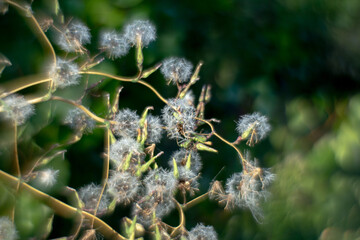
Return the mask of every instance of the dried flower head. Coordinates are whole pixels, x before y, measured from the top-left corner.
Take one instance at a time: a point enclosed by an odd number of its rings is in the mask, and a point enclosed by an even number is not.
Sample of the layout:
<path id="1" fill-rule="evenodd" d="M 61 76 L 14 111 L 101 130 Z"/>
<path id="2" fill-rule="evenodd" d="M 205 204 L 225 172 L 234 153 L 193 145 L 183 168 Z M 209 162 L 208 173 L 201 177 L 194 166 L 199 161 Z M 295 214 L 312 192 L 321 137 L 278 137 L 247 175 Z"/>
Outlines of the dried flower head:
<path id="1" fill-rule="evenodd" d="M 139 117 L 136 113 L 136 111 L 131 110 L 127 108 L 123 109 L 118 112 L 114 120 L 118 123 L 111 126 L 113 131 L 116 136 L 130 137 L 135 138 L 137 137 L 137 130 L 139 127 Z"/>
<path id="2" fill-rule="evenodd" d="M 200 155 L 198 152 L 191 150 L 187 150 L 183 148 L 173 153 L 168 163 L 174 169 L 174 165 L 173 160 L 174 158 L 177 164 L 177 168 L 181 171 L 186 169 L 191 171 L 195 173 L 193 174 L 198 174 L 202 168 L 202 164 Z"/>
<path id="3" fill-rule="evenodd" d="M 124 137 L 112 144 L 110 148 L 110 158 L 115 165 L 117 170 L 123 167 L 125 163 L 126 159 L 131 153 L 132 157 L 133 158 L 139 158 L 142 153 L 141 147 L 139 143 L 135 140 L 131 138 L 128 138 Z"/>
<path id="4" fill-rule="evenodd" d="M 227 200 L 227 207 L 230 208 L 236 207 L 243 208 L 249 208 L 257 221 L 261 222 L 263 218 L 261 207 L 261 201 L 266 200 L 270 193 L 266 189 L 269 185 L 275 178 L 275 175 L 268 170 L 258 167 L 252 162 L 248 162 L 244 171 L 240 173 L 236 173 L 229 178 L 226 183 L 226 187 L 225 191 L 228 196 Z"/>
<path id="5" fill-rule="evenodd" d="M 181 139 L 186 138 L 194 131 L 196 124 L 195 119 L 195 108 L 191 105 L 189 105 L 187 101 L 183 99 L 171 99 L 167 102 L 170 103 L 162 109 L 162 119 L 165 124 L 166 130 L 170 139 Z"/>
<path id="6" fill-rule="evenodd" d="M 70 61 L 64 60 L 60 58 L 58 58 L 56 63 L 57 64 L 52 66 L 49 72 L 49 76 L 54 82 L 55 87 L 63 88 L 69 86 L 78 84 L 78 80 L 80 76 L 79 74 L 79 70 L 78 66 L 74 63 Z"/>
<path id="7" fill-rule="evenodd" d="M 133 45 L 137 45 L 137 39 L 140 38 L 142 46 L 145 47 L 151 42 L 155 40 L 156 38 L 156 29 L 155 27 L 150 21 L 146 20 L 137 20 L 132 22 L 125 26 L 124 35 L 127 40 Z"/>
<path id="8" fill-rule="evenodd" d="M 91 118 L 90 118 L 80 109 L 76 108 L 69 110 L 69 111 L 65 119 L 65 124 L 67 124 L 73 129 L 76 131 L 81 131 L 91 132 L 92 130 L 95 126 L 95 121 Z"/>
<path id="9" fill-rule="evenodd" d="M 84 210 L 88 211 L 93 213 L 95 210 L 98 204 L 99 198 L 101 194 L 102 188 L 102 186 L 91 183 L 91 184 L 87 185 L 83 187 L 78 191 L 80 199 L 84 204 Z M 102 214 L 106 212 L 108 207 L 110 203 L 110 199 L 106 192 L 104 192 L 101 198 L 101 200 L 98 207 L 97 214 L 101 215 Z"/>
<path id="10" fill-rule="evenodd" d="M 159 117 L 148 114 L 146 119 L 147 121 L 147 138 L 146 143 L 149 144 L 155 143 L 159 143 L 161 139 L 163 131 L 163 128 L 161 120 Z"/>
<path id="11" fill-rule="evenodd" d="M 137 195 L 139 191 L 141 186 L 141 182 L 140 181 L 137 177 L 132 175 L 128 172 L 116 172 L 109 178 L 108 183 L 108 188 L 107 190 L 109 194 L 115 197 L 117 202 L 125 205 L 130 203 Z"/>
<path id="12" fill-rule="evenodd" d="M 78 52 L 82 53 L 83 51 L 83 45 L 86 44 L 90 43 L 90 41 L 91 37 L 89 28 L 83 23 L 81 21 L 77 20 L 72 20 L 68 25 L 62 32 L 57 35 L 56 40 L 56 44 L 63 50 L 67 52 Z"/>
<path id="13" fill-rule="evenodd" d="M 28 103 L 22 95 L 14 94 L 8 96 L 3 99 L 0 99 L 0 112 L 2 116 L 6 119 L 10 120 L 15 121 L 17 125 L 20 125 L 26 122 L 26 121 L 34 112 L 34 106 Z"/>
<path id="14" fill-rule="evenodd" d="M 266 137 L 266 136 L 271 129 L 271 127 L 266 116 L 263 116 L 259 113 L 255 113 L 251 114 L 242 115 L 237 123 L 237 127 L 236 129 L 243 140 L 248 138 L 247 145 L 252 146 L 259 141 Z"/>
<path id="15" fill-rule="evenodd" d="M 172 84 L 181 83 L 185 83 L 189 81 L 192 72 L 193 66 L 190 62 L 183 58 L 173 57 L 171 57 L 164 60 L 160 70 L 161 70 L 161 72 L 168 81 L 174 83 Z"/>
<path id="16" fill-rule="evenodd" d="M 118 33 L 115 31 L 105 31 L 101 33 L 100 37 L 100 41 L 99 46 L 100 44 L 100 49 L 103 49 L 107 54 L 110 58 L 118 58 L 123 56 L 127 54 L 130 48 L 130 45 L 128 41 L 122 34 Z"/>
<path id="17" fill-rule="evenodd" d="M 218 239 L 217 234 L 213 227 L 211 226 L 205 226 L 202 224 L 197 224 L 196 227 L 195 227 L 190 231 L 188 236 L 189 240 L 216 240 Z"/>
<path id="18" fill-rule="evenodd" d="M 152 195 L 160 199 L 165 195 L 170 195 L 171 197 L 173 193 L 176 188 L 176 185 L 177 181 L 174 176 L 172 172 L 169 171 L 162 168 L 157 168 L 157 169 L 149 171 L 147 175 L 144 179 L 145 189 L 146 187 L 146 192 L 148 195 Z"/>
<path id="19" fill-rule="evenodd" d="M 7 217 L 0 217 L 0 239 L 9 240 L 14 240 L 18 238 L 18 235 L 15 226 L 11 220 Z"/>

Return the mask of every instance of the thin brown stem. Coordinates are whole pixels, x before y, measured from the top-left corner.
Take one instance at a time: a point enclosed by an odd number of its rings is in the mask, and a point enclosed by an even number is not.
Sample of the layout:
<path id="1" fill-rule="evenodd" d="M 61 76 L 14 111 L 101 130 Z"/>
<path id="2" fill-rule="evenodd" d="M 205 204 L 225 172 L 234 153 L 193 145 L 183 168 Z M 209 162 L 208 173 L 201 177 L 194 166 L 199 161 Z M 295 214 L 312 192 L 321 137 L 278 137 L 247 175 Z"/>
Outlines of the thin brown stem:
<path id="1" fill-rule="evenodd" d="M 148 83 L 144 81 L 140 80 L 137 81 L 138 77 L 123 77 L 110 74 L 96 71 L 82 71 L 84 72 L 80 72 L 80 74 L 87 74 L 94 75 L 103 76 L 114 79 L 119 81 L 130 82 L 138 83 L 143 85 L 147 87 L 153 92 L 157 95 L 158 98 L 166 104 L 168 104 L 168 101 L 163 97 L 161 95 L 155 88 Z"/>
<path id="2" fill-rule="evenodd" d="M 182 205 L 183 212 L 184 211 L 185 211 L 202 201 L 206 199 L 207 198 L 209 193 L 208 192 L 206 193 L 201 195 L 190 201 L 185 204 Z"/>
<path id="3" fill-rule="evenodd" d="M 7 3 L 22 11 L 26 14 L 32 14 L 29 16 L 30 22 L 30 23 L 34 25 L 34 28 L 35 32 L 38 36 L 44 43 L 49 49 L 53 58 L 53 63 L 56 64 L 56 54 L 52 45 L 42 29 L 40 25 L 34 16 L 30 11 L 30 10 L 25 8 L 19 4 L 10 0 L 6 0 Z"/>
<path id="4" fill-rule="evenodd" d="M 4 84 L 0 87 L 6 91 L 1 95 L 1 98 L 5 97 L 9 95 L 24 89 L 39 84 L 48 82 L 52 80 L 51 78 L 46 78 L 45 79 L 43 75 L 35 75 L 33 76 L 29 76 L 16 79 L 13 79 Z"/>
<path id="5" fill-rule="evenodd" d="M 239 156 L 241 160 L 243 165 L 248 161 L 244 158 L 244 157 L 240 150 L 232 143 L 228 141 L 221 136 L 217 133 L 216 132 L 213 126 L 209 121 L 199 118 L 194 118 L 205 123 L 210 127 L 213 135 L 214 135 L 222 141 L 230 146 L 235 149 Z"/>
<path id="6" fill-rule="evenodd" d="M 87 212 L 79 210 L 78 209 L 67 204 L 44 193 L 21 181 L 20 186 L 21 190 L 29 192 L 32 196 L 40 201 L 49 207 L 58 215 L 65 218 L 72 218 L 77 215 L 78 211 L 80 211 L 84 218 L 90 221 L 94 221 L 94 228 L 102 234 L 106 239 L 112 239 L 123 240 L 127 239 L 118 233 L 107 224 L 100 219 L 93 215 Z M 20 179 L 13 176 L 1 170 L 0 171 L 0 179 L 3 183 L 8 185 L 11 187 L 15 188 L 20 180 Z"/>
<path id="7" fill-rule="evenodd" d="M 179 213 L 179 225 L 173 229 L 172 234 L 171 232 L 171 237 L 175 237 L 176 236 L 182 231 L 185 226 L 185 217 L 184 212 L 180 203 L 175 199 L 172 200 L 176 203 L 176 207 Z"/>
<path id="8" fill-rule="evenodd" d="M 109 173 L 110 151 L 110 130 L 106 128 L 105 137 L 105 152 L 106 152 L 103 165 L 102 187 L 102 189 L 97 203 L 94 213 L 95 217 L 99 207 L 101 200 L 102 197 L 105 190 L 105 188 L 107 184 Z M 92 220 L 91 225 L 93 228 L 94 221 L 93 222 Z"/>

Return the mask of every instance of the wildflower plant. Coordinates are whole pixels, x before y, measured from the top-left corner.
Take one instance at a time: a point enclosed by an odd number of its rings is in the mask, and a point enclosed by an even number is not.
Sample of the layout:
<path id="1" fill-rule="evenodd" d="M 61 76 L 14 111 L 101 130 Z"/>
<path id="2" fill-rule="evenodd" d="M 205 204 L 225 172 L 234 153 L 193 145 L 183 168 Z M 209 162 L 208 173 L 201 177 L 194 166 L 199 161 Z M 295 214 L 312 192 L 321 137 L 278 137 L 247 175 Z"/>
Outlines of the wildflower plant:
<path id="1" fill-rule="evenodd" d="M 204 85 L 198 97 L 190 88 L 199 81 L 199 74 L 202 62 L 195 67 L 185 58 L 171 57 L 151 67 L 143 66 L 143 49 L 156 40 L 156 27 L 148 20 L 137 20 L 127 23 L 122 30 L 102 30 L 98 38 L 92 38 L 90 29 L 80 20 L 72 19 L 66 22 L 55 19 L 50 22 L 51 36 L 61 51 L 57 52 L 48 37 L 29 7 L 10 0 L 1 0 L 0 4 L 2 13 L 6 13 L 8 7 L 12 7 L 25 14 L 34 27 L 33 29 L 50 50 L 51 58 L 43 78 L 34 77 L 27 81 L 14 79 L 12 87 L 1 87 L 0 98 L 0 114 L 2 121 L 11 125 L 14 130 L 12 167 L 6 172 L 0 169 L 0 180 L 11 189 L 12 194 L 16 195 L 23 191 L 29 192 L 31 196 L 52 209 L 52 215 L 75 219 L 75 228 L 66 237 L 74 239 L 80 236 L 84 239 L 101 235 L 106 239 L 142 239 L 145 233 L 151 235 L 155 239 L 218 239 L 217 234 L 213 227 L 199 224 L 189 231 L 186 225 L 186 211 L 208 198 L 215 200 L 224 205 L 225 209 L 249 208 L 257 221 L 262 222 L 261 202 L 269 196 L 268 187 L 276 176 L 268 169 L 262 168 L 247 155 L 245 156 L 236 145 L 245 139 L 251 147 L 267 135 L 270 129 L 267 117 L 257 113 L 245 115 L 239 118 L 236 129 L 238 133 L 237 140 L 231 143 L 216 132 L 213 122 L 218 122 L 212 118 L 205 118 L 205 108 L 211 97 L 211 86 Z M 73 197 L 71 201 L 61 201 L 43 192 L 56 185 L 58 179 L 63 174 L 60 170 L 53 168 L 51 164 L 57 156 L 66 154 L 65 148 L 79 141 L 84 133 L 91 134 L 96 130 L 104 131 L 103 169 L 101 183 L 91 182 L 77 189 L 67 186 L 62 190 Z M 22 125 L 30 125 L 29 119 L 36 115 L 38 103 L 60 101 L 71 107 L 63 122 L 71 127 L 74 137 L 62 144 L 54 144 L 47 150 L 42 145 L 40 157 L 30 164 L 20 166 L 18 152 L 18 127 L 21 131 Z M 97 88 L 103 81 L 129 82 L 144 86 L 164 104 L 160 116 L 155 115 L 151 106 L 139 111 L 119 106 L 121 87 L 110 93 L 103 93 L 105 100 L 100 100 L 107 108 L 105 113 L 93 111 L 82 102 L 85 97 L 90 98 L 89 89 Z M 217 138 L 236 151 L 243 171 L 235 173 L 226 181 L 225 186 L 219 181 L 210 182 L 206 193 L 200 193 L 201 170 L 209 166 L 202 158 L 201 150 L 217 154 L 217 148 L 212 145 L 212 138 Z M 128 53 L 131 46 L 135 48 L 135 59 L 138 72 L 134 77 L 125 77 L 93 70 L 106 57 L 112 60 L 120 58 Z M 176 84 L 178 92 L 173 98 L 165 99 L 146 79 L 158 69 L 164 75 L 161 81 Z M 17 208 L 15 203 L 9 213 L 9 217 L 0 217 L 0 233 L 8 234 L 8 239 L 16 239 L 19 234 L 14 225 Z M 131 215 L 117 216 L 123 219 L 123 230 L 115 229 L 102 220 L 102 216 L 111 216 L 118 205 L 129 209 Z M 36 85 L 46 85 L 46 92 L 36 96 L 23 96 L 19 92 Z M 76 85 L 80 85 L 73 88 L 83 94 L 77 99 L 62 98 L 58 91 Z M 179 224 L 173 227 L 164 222 L 164 217 L 175 211 L 179 214 Z M 170 141 L 177 145 L 178 150 L 164 154 L 165 149 L 159 149 L 159 143 Z M 85 47 L 93 39 L 98 39 L 98 52 L 92 53 Z M 87 76 L 98 77 L 97 83 L 88 87 Z M 47 223 L 46 236 L 52 231 L 51 219 Z M 11 67 L 8 60 L 4 66 Z M 58 18 L 63 19 L 58 10 Z M 164 156 L 171 156 L 167 160 Z"/>

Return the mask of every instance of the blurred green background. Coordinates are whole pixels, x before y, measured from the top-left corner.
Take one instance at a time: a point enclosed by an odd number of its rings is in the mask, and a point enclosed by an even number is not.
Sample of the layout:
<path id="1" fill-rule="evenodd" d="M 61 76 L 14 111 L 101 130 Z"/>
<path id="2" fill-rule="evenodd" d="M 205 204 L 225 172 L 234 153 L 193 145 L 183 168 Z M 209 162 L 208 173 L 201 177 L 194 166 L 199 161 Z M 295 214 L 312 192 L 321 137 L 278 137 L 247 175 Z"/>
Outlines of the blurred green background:
<path id="1" fill-rule="evenodd" d="M 272 196 L 263 208 L 266 218 L 264 224 L 258 224 L 247 209 L 228 213 L 214 202 L 205 201 L 187 213 L 187 228 L 191 229 L 198 222 L 214 226 L 219 235 L 219 239 L 360 239 L 360 37 L 360 0 L 212 0 L 207 1 L 125 0 L 61 0 L 60 5 L 66 19 L 72 17 L 80 19 L 88 25 L 92 34 L 92 43 L 88 48 L 96 50 L 98 34 L 102 29 L 120 29 L 130 20 L 139 18 L 151 20 L 157 27 L 158 39 L 144 50 L 145 66 L 149 67 L 169 56 L 185 57 L 196 65 L 201 59 L 205 62 L 200 74 L 201 79 L 193 89 L 197 96 L 200 92 L 202 84 L 211 84 L 213 96 L 207 107 L 205 118 L 218 118 L 222 122 L 214 127 L 223 136 L 232 141 L 236 139 L 235 124 L 241 114 L 259 112 L 268 116 L 273 129 L 267 139 L 250 149 L 243 143 L 239 148 L 250 150 L 263 167 L 270 167 L 277 177 L 271 188 Z M 0 51 L 14 64 L 5 70 L 0 80 L 4 82 L 13 78 L 44 71 L 44 63 L 47 59 L 42 48 L 24 20 L 13 8 L 5 15 L 0 17 Z M 48 149 L 52 144 L 66 140 L 72 131 L 62 124 L 66 111 L 71 108 L 62 103 L 42 103 L 36 107 L 37 114 L 25 128 L 20 144 L 20 162 L 25 166 L 44 149 Z M 103 130 L 96 130 L 68 149 L 64 159 L 53 160 L 54 168 L 62 170 L 60 184 L 78 188 L 92 181 L 100 182 L 101 174 L 103 143 Z M 217 175 L 216 179 L 225 182 L 226 178 L 241 168 L 236 152 L 214 138 L 214 146 L 219 150 L 219 154 L 202 153 L 204 165 L 201 191 L 206 192 L 210 181 Z M 141 86 L 124 83 L 119 103 L 121 108 L 128 107 L 141 113 L 146 106 L 155 106 L 154 113 L 159 113 L 163 105 L 149 90 Z M 114 62 L 107 60 L 97 68 L 113 73 L 132 76 L 136 71 L 133 49 L 127 56 Z M 176 92 L 175 86 L 166 86 L 162 75 L 158 71 L 147 80 L 167 98 L 173 97 Z M 55 230 L 50 237 L 55 238 L 68 233 L 71 223 L 54 217 Z M 100 115 L 104 113 L 104 100 L 99 97 L 88 97 L 85 105 Z M 33 7 L 34 13 L 48 12 L 52 6 L 48 1 L 34 0 Z M 128 209 L 117 209 L 115 216 L 107 219 L 115 229 L 119 229 L 119 216 L 128 213 Z M 101 84 L 101 89 L 114 95 L 114 90 L 120 83 L 108 80 Z M 76 100 L 82 93 L 73 87 L 58 93 Z M 164 143 L 157 149 L 166 151 L 162 162 L 176 149 L 175 145 Z M 21 236 L 25 239 L 31 235 L 31 229 L 41 228 L 41 220 L 33 226 L 18 226 L 30 230 Z M 25 196 L 18 203 L 42 208 Z M 177 217 L 175 212 L 166 220 L 176 225 Z M 10 168 L 4 159 L 1 164 L 2 169 Z M 48 219 L 48 209 L 43 209 L 43 218 Z M 7 146 L 8 138 L 3 138 L 2 145 Z M 7 201 L 0 197 L 0 204 Z M 62 196 L 56 190 L 53 195 Z M 93 82 L 101 78 L 89 79 Z"/>

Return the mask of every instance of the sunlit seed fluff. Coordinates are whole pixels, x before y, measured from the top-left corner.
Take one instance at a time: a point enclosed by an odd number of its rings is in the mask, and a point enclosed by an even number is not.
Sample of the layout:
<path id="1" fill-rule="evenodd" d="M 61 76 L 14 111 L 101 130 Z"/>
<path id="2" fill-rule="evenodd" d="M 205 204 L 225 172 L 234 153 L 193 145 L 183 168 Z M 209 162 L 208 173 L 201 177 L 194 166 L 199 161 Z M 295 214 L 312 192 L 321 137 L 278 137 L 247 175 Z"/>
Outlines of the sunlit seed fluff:
<path id="1" fill-rule="evenodd" d="M 195 108 L 191 105 L 184 99 L 169 99 L 167 104 L 162 110 L 162 118 L 165 125 L 168 136 L 171 139 L 179 139 L 186 138 L 189 134 L 193 132 L 196 125 L 195 120 Z"/>
<path id="2" fill-rule="evenodd" d="M 57 60 L 56 65 L 52 66 L 49 72 L 49 77 L 52 78 L 56 87 L 63 88 L 68 87 L 66 86 L 76 85 L 80 82 L 78 80 L 80 77 L 79 70 L 78 66 L 74 63 L 60 58 L 57 58 Z"/>
<path id="3" fill-rule="evenodd" d="M 140 117 L 136 114 L 136 111 L 131 110 L 127 108 L 119 111 L 116 115 L 114 119 L 117 123 L 111 126 L 113 131 L 116 136 L 130 137 L 135 138 L 137 137 L 137 130 L 139 127 L 139 121 Z"/>
<path id="4" fill-rule="evenodd" d="M 69 111 L 65 119 L 65 124 L 69 125 L 73 130 L 78 131 L 82 131 L 91 132 L 92 130 L 95 126 L 95 121 L 91 118 L 86 115 L 81 109 L 76 108 L 69 110 Z"/>
<path id="5" fill-rule="evenodd" d="M 141 42 L 143 47 L 146 47 L 148 44 L 156 39 L 156 29 L 155 27 L 150 21 L 146 20 L 135 20 L 125 26 L 124 33 L 125 38 L 133 45 L 136 45 L 138 36 L 140 39 L 141 37 Z"/>
<path id="6" fill-rule="evenodd" d="M 173 159 L 175 159 L 177 166 L 179 169 L 186 168 L 187 162 L 190 156 L 190 162 L 191 162 L 190 166 L 190 170 L 197 174 L 199 173 L 202 167 L 202 165 L 201 158 L 199 153 L 195 151 L 189 150 L 182 148 L 172 154 L 168 162 L 169 165 L 173 168 L 174 168 Z"/>
<path id="7" fill-rule="evenodd" d="M 193 66 L 190 62 L 183 58 L 173 57 L 171 57 L 164 60 L 160 70 L 166 79 L 174 84 L 176 84 L 176 82 L 181 83 L 185 83 L 189 81 L 192 72 Z"/>
<path id="8" fill-rule="evenodd" d="M 159 117 L 148 114 L 147 118 L 147 138 L 146 143 L 149 144 L 155 143 L 159 143 L 161 139 L 163 131 L 163 128 L 161 120 Z"/>
<path id="9" fill-rule="evenodd" d="M 112 144 L 110 148 L 110 158 L 117 168 L 121 166 L 124 162 L 128 154 L 132 153 L 132 156 L 135 157 L 141 154 L 142 153 L 140 144 L 135 140 L 131 138 L 124 137 Z"/>
<path id="10" fill-rule="evenodd" d="M 0 110 L 1 108 L 0 116 L 3 116 L 5 119 L 15 121 L 17 125 L 20 125 L 26 122 L 26 121 L 30 116 L 34 114 L 34 106 L 29 103 L 28 102 L 22 95 L 14 94 L 12 94 L 3 99 L 0 99 Z"/>
<path id="11" fill-rule="evenodd" d="M 102 186 L 92 183 L 83 187 L 78 191 L 79 197 L 84 204 L 85 204 L 84 209 L 85 210 L 93 213 L 97 206 L 102 189 Z M 110 199 L 106 192 L 104 192 L 98 207 L 97 214 L 102 214 L 106 212 L 108 207 L 110 203 Z"/>
<path id="12" fill-rule="evenodd" d="M 56 183 L 59 172 L 59 170 L 55 170 L 50 168 L 49 169 L 45 169 L 37 172 L 36 178 L 36 182 L 39 186 L 47 188 L 51 187 Z"/>
<path id="13" fill-rule="evenodd" d="M 118 33 L 115 31 L 105 31 L 101 33 L 99 47 L 105 51 L 109 57 L 110 58 L 118 58 L 123 56 L 127 54 L 130 48 L 130 45 L 128 41 L 122 34 Z"/>
<path id="14" fill-rule="evenodd" d="M 140 181 L 137 177 L 132 175 L 128 172 L 115 172 L 109 179 L 107 184 L 108 188 L 107 190 L 109 194 L 115 197 L 117 202 L 125 205 L 130 203 L 137 195 L 139 191 L 141 186 L 141 182 Z"/>
<path id="15" fill-rule="evenodd" d="M 266 116 L 261 115 L 261 114 L 256 112 L 256 113 L 251 114 L 247 114 L 240 117 L 237 123 L 237 127 L 236 130 L 238 131 L 239 135 L 243 135 L 242 134 L 250 129 L 254 130 L 256 134 L 256 141 L 259 141 L 266 137 L 266 136 L 271 129 L 271 127 Z"/>
<path id="16" fill-rule="evenodd" d="M 204 226 L 202 223 L 198 224 L 189 232 L 188 239 L 191 240 L 217 240 L 218 238 L 217 234 L 213 227 L 211 226 Z"/>
<path id="17" fill-rule="evenodd" d="M 153 170 L 149 171 L 143 182 L 144 182 L 147 194 L 155 194 L 159 197 L 160 197 L 166 194 L 172 195 L 176 187 L 177 180 L 175 178 L 172 172 L 169 171 L 162 168 L 160 168 Z"/>
<path id="18" fill-rule="evenodd" d="M 11 220 L 7 217 L 0 217 L 0 239 L 7 240 L 13 240 L 18 239 L 18 235 L 15 226 Z"/>
<path id="19" fill-rule="evenodd" d="M 69 23 L 69 24 L 62 32 L 57 35 L 56 40 L 56 44 L 63 50 L 67 52 L 82 52 L 82 46 L 89 43 L 91 38 L 90 31 L 88 27 L 85 24 L 78 20 L 74 20 Z"/>

